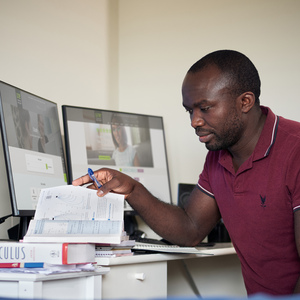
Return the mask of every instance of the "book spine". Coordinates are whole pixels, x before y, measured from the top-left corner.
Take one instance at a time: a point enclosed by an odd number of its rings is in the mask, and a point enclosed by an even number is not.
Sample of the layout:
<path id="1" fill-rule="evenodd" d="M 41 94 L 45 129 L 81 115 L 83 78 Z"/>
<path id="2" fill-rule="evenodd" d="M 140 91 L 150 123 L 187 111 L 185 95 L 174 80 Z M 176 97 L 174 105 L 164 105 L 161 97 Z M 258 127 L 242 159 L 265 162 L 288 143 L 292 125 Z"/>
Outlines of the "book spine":
<path id="1" fill-rule="evenodd" d="M 68 243 L 63 243 L 62 246 L 62 264 L 68 264 Z"/>
<path id="2" fill-rule="evenodd" d="M 44 267 L 44 263 L 40 262 L 29 262 L 27 263 L 0 263 L 0 268 L 42 268 Z"/>
<path id="3" fill-rule="evenodd" d="M 5 262 L 22 262 L 33 261 L 34 259 L 34 248 L 31 244 L 30 246 L 21 244 L 22 243 L 4 243 L 0 245 L 0 263 Z"/>
<path id="4" fill-rule="evenodd" d="M 62 248 L 62 244 L 33 244 L 27 243 L 10 242 L 6 243 L 0 243 L 0 263 L 16 263 L 39 262 L 44 262 L 54 264 L 62 264 L 62 255 L 63 257 Z M 66 256 L 65 254 L 64 259 L 67 260 Z"/>

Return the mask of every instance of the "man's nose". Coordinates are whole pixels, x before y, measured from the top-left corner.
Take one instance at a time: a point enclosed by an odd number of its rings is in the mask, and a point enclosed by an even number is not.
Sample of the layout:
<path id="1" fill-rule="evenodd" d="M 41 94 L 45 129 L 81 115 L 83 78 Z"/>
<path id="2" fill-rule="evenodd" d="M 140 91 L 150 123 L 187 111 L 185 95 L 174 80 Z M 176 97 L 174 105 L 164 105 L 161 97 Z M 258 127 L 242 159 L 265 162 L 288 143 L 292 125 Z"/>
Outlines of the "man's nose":
<path id="1" fill-rule="evenodd" d="M 201 114 L 202 113 L 197 112 L 193 112 L 191 115 L 191 126 L 194 128 L 200 127 L 204 126 L 205 122 Z"/>

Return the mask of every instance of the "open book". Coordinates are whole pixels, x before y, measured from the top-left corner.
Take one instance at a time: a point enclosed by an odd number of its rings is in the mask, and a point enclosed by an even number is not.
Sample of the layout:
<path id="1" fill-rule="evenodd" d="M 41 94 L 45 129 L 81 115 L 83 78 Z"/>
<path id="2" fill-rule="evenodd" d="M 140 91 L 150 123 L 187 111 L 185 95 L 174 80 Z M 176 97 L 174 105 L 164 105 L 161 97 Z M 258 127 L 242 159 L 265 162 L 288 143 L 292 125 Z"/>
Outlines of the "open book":
<path id="1" fill-rule="evenodd" d="M 41 191 L 34 218 L 30 222 L 28 230 L 23 240 L 25 242 L 53 242 L 76 243 L 104 243 L 117 244 L 121 242 L 121 237 L 123 229 L 124 201 L 124 196 L 116 194 L 110 193 L 102 197 L 98 197 L 95 190 L 77 186 L 67 185 L 44 189 Z"/>

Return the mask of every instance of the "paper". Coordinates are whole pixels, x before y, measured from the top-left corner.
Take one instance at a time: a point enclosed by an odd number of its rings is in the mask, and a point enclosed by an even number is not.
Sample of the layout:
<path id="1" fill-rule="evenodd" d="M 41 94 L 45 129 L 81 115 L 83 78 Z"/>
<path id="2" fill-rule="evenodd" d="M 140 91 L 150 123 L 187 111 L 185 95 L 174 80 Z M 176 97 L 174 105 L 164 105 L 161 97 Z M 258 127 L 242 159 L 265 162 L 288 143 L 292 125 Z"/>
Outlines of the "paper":
<path id="1" fill-rule="evenodd" d="M 64 273 L 88 271 L 93 271 L 91 272 L 97 271 L 97 267 L 94 265 L 89 263 L 89 264 L 67 265 L 62 265 L 44 264 L 44 267 L 40 268 L 0 268 L 0 273 L 18 273 L 37 274 L 45 274 L 47 275 L 57 273 Z"/>
<path id="2" fill-rule="evenodd" d="M 68 185 L 70 186 L 61 186 L 53 188 L 43 189 L 38 202 L 34 219 L 30 221 L 29 227 L 27 233 L 24 238 L 24 242 L 78 242 L 101 243 L 120 243 L 123 226 L 123 220 L 124 196 L 116 194 L 110 193 L 102 197 L 97 197 L 96 190 L 88 189 L 83 187 Z"/>

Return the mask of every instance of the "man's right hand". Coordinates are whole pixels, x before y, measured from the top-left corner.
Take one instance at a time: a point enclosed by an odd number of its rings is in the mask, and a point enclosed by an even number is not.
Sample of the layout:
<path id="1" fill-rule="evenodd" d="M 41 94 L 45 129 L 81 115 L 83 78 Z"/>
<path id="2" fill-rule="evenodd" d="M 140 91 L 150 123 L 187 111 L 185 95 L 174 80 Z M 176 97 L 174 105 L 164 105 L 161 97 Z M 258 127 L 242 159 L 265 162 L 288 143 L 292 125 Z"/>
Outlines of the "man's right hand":
<path id="1" fill-rule="evenodd" d="M 98 196 L 103 196 L 110 192 L 112 192 L 125 195 L 125 199 L 132 193 L 134 189 L 139 183 L 131 177 L 124 174 L 118 171 L 111 169 L 107 168 L 103 168 L 93 172 L 97 180 L 103 185 L 97 192 Z M 81 186 L 90 183 L 92 184 L 87 187 L 89 188 L 96 189 L 96 188 L 88 174 L 85 175 L 75 180 L 71 183 L 75 186 Z"/>

